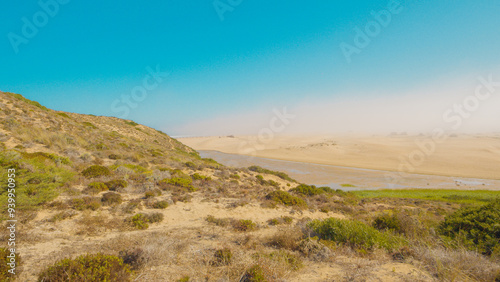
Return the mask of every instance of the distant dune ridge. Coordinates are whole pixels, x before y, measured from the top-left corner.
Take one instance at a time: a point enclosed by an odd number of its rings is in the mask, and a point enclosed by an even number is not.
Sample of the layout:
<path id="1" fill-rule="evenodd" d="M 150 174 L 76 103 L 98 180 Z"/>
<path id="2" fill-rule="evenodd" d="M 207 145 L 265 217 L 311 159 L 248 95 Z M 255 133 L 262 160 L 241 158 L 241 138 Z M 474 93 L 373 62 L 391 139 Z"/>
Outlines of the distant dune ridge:
<path id="1" fill-rule="evenodd" d="M 238 136 L 234 138 L 222 137 L 208 137 L 182 138 L 182 142 L 197 150 L 214 150 L 227 153 L 249 155 L 284 160 L 362 168 L 411 173 L 491 179 L 500 179 L 500 134 L 466 135 L 452 135 L 446 140 L 439 144 L 430 142 L 430 137 L 425 135 L 413 136 L 402 134 L 392 134 L 388 136 L 321 135 L 317 136 L 301 136 L 297 135 L 283 136 L 276 136 L 272 141 L 260 142 L 256 136 Z"/>

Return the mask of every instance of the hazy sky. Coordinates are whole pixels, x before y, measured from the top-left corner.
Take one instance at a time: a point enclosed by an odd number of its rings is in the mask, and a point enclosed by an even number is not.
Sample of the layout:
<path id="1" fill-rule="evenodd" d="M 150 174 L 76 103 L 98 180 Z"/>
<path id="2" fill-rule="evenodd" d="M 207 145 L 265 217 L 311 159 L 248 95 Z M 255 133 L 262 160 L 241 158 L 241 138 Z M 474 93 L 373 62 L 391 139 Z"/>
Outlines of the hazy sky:
<path id="1" fill-rule="evenodd" d="M 43 0 L 1 3 L 0 90 L 19 93 L 52 109 L 91 114 L 125 117 L 175 135 L 254 134 L 267 127 L 279 111 L 285 108 L 293 116 L 282 132 L 405 131 L 429 131 L 437 126 L 452 130 L 485 131 L 500 130 L 500 86 L 494 89 L 489 97 L 475 101 L 470 97 L 481 83 L 478 77 L 500 82 L 500 6 L 497 1 L 429 1 L 297 1 L 221 0 L 213 1 L 161 0 L 112 2 L 108 1 Z M 459 115 L 453 105 L 465 102 L 469 110 Z"/>

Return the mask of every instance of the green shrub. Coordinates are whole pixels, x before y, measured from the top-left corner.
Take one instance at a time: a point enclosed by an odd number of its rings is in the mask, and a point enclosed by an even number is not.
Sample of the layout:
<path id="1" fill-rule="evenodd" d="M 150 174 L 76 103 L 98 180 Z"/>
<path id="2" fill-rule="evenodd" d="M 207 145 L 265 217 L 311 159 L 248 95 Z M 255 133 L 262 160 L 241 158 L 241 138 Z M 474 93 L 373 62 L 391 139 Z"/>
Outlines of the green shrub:
<path id="1" fill-rule="evenodd" d="M 281 185 L 277 182 L 273 180 L 268 180 L 267 183 L 268 184 L 274 187 L 279 188 L 280 186 Z"/>
<path id="2" fill-rule="evenodd" d="M 139 124 L 133 121 L 125 121 L 125 123 L 132 126 L 136 126 L 139 125 Z"/>
<path id="3" fill-rule="evenodd" d="M 97 127 L 93 124 L 89 122 L 82 122 L 82 124 L 93 129 L 97 129 Z"/>
<path id="4" fill-rule="evenodd" d="M 257 166 L 250 166 L 248 169 L 251 171 L 253 171 L 258 173 L 262 173 L 274 175 L 284 180 L 286 180 L 292 182 L 296 182 L 295 180 L 289 177 L 286 173 L 265 169 L 261 167 Z"/>
<path id="5" fill-rule="evenodd" d="M 164 183 L 167 184 L 173 185 L 179 187 L 187 188 L 188 191 L 192 192 L 196 191 L 196 188 L 191 185 L 192 181 L 192 179 L 191 178 L 187 179 L 187 178 L 174 177 L 170 179 L 164 179 L 160 181 L 160 184 Z"/>
<path id="6" fill-rule="evenodd" d="M 83 190 L 84 193 L 91 194 L 97 194 L 101 192 L 106 191 L 108 190 L 108 186 L 105 184 L 101 182 L 93 182 L 89 184 L 86 189 Z"/>
<path id="7" fill-rule="evenodd" d="M 57 115 L 70 119 L 70 118 L 66 113 L 62 112 L 58 112 Z"/>
<path id="8" fill-rule="evenodd" d="M 12 261 L 8 256 L 12 253 L 6 248 L 0 248 L 0 262 L 1 260 L 0 269 L 0 280 L 3 281 L 15 281 L 17 276 L 19 276 L 19 272 L 20 272 L 19 268 L 21 263 L 21 257 L 16 252 L 15 257 Z M 12 268 L 7 264 L 11 264 L 15 267 L 14 274 L 8 271 Z"/>
<path id="9" fill-rule="evenodd" d="M 231 250 L 228 248 L 224 248 L 216 251 L 215 250 L 214 257 L 212 263 L 213 265 L 218 266 L 228 265 L 230 264 L 232 260 L 232 255 L 233 257 Z"/>
<path id="10" fill-rule="evenodd" d="M 440 225 L 438 229 L 441 234 L 450 238 L 455 239 L 459 238 L 472 249 L 476 249 L 480 252 L 486 255 L 490 255 L 496 251 L 500 251 L 500 200 L 497 200 L 489 204 L 479 207 L 463 208 L 448 216 L 445 219 Z"/>
<path id="11" fill-rule="evenodd" d="M 261 185 L 266 185 L 268 184 L 267 181 L 265 181 L 264 177 L 262 175 L 258 175 L 256 176 L 257 182 Z"/>
<path id="12" fill-rule="evenodd" d="M 82 197 L 84 198 L 79 198 L 71 199 L 69 205 L 73 208 L 77 210 L 81 211 L 89 209 L 94 211 L 100 208 L 101 204 L 98 198 L 92 197 Z"/>
<path id="13" fill-rule="evenodd" d="M 305 196 L 311 196 L 318 195 L 326 193 L 327 192 L 323 189 L 317 188 L 316 186 L 312 185 L 301 184 L 294 188 L 289 191 L 294 193 L 301 194 Z"/>
<path id="14" fill-rule="evenodd" d="M 164 200 L 160 201 L 157 201 L 152 204 L 152 207 L 155 209 L 164 209 L 168 207 L 169 206 L 168 201 Z"/>
<path id="15" fill-rule="evenodd" d="M 242 220 L 236 220 L 232 222 L 232 225 L 235 230 L 243 232 L 255 230 L 257 226 L 256 225 L 252 220 L 246 220 L 240 219 Z"/>
<path id="16" fill-rule="evenodd" d="M 116 205 L 121 204 L 122 200 L 122 196 L 120 194 L 112 192 L 108 192 L 104 194 L 103 193 L 101 200 L 102 203 L 106 205 Z"/>
<path id="17" fill-rule="evenodd" d="M 21 154 L 24 158 L 29 159 L 35 159 L 39 161 L 50 160 L 57 164 L 58 163 L 69 165 L 71 164 L 71 162 L 68 158 L 59 156 L 59 155 L 42 152 L 26 153 L 28 152 L 21 152 Z"/>
<path id="18" fill-rule="evenodd" d="M 160 196 L 162 193 L 160 189 L 153 189 L 155 190 L 150 190 L 145 192 L 145 197 L 146 199 L 151 198 L 158 196 Z"/>
<path id="19" fill-rule="evenodd" d="M 199 174 L 197 173 L 195 173 L 190 177 L 194 180 L 203 180 L 207 181 L 211 180 L 211 177 L 207 177 Z"/>
<path id="20" fill-rule="evenodd" d="M 240 176 L 239 175 L 235 173 L 236 174 L 231 174 L 229 177 L 233 179 L 239 180 L 240 178 Z"/>
<path id="21" fill-rule="evenodd" d="M 355 248 L 359 248 L 367 250 L 373 249 L 375 247 L 382 248 L 391 251 L 405 244 L 405 240 L 401 237 L 378 231 L 378 230 L 359 221 L 349 220 L 344 220 L 333 218 L 329 218 L 324 220 L 317 220 L 311 221 L 308 225 L 319 238 L 345 244 Z"/>
<path id="22" fill-rule="evenodd" d="M 97 254 L 89 254 L 80 256 L 74 259 L 64 259 L 57 262 L 39 274 L 38 281 L 49 282 L 70 281 L 74 282 L 99 281 L 131 281 L 131 272 L 128 265 L 124 263 L 121 258 L 114 256 L 99 253 Z"/>
<path id="23" fill-rule="evenodd" d="M 149 223 L 153 223 L 162 222 L 164 218 L 164 214 L 157 212 L 149 214 L 138 213 L 133 216 L 126 219 L 124 220 L 127 222 L 133 227 L 140 230 L 149 228 Z"/>
<path id="24" fill-rule="evenodd" d="M 107 167 L 98 165 L 92 165 L 84 170 L 83 172 L 82 170 L 82 175 L 87 178 L 94 178 L 104 176 L 109 176 L 111 173 L 109 169 Z"/>
<path id="25" fill-rule="evenodd" d="M 186 161 L 185 166 L 192 169 L 196 169 L 197 167 L 197 165 L 195 163 L 191 162 L 187 162 Z"/>
<path id="26" fill-rule="evenodd" d="M 268 220 L 268 224 L 271 225 L 287 224 L 291 224 L 293 222 L 293 218 L 288 216 L 282 216 L 282 217 L 270 219 Z"/>
<path id="27" fill-rule="evenodd" d="M 135 228 L 140 230 L 147 229 L 149 226 L 147 217 L 143 214 L 141 213 L 139 213 L 135 215 L 128 219 L 129 223 Z"/>
<path id="28" fill-rule="evenodd" d="M 117 180 L 112 180 L 105 183 L 109 188 L 109 190 L 114 191 L 115 191 L 122 188 L 126 188 L 128 185 L 127 181 L 119 179 L 115 179 Z"/>
<path id="29" fill-rule="evenodd" d="M 231 219 L 227 218 L 222 218 L 224 219 L 218 218 L 213 217 L 215 216 L 209 215 L 208 215 L 206 219 L 207 222 L 212 223 L 218 226 L 223 227 L 229 226 L 231 223 Z"/>
<path id="30" fill-rule="evenodd" d="M 271 200 L 277 203 L 282 204 L 286 206 L 306 207 L 307 205 L 304 200 L 296 196 L 294 196 L 284 191 L 274 191 L 266 195 L 266 199 Z"/>

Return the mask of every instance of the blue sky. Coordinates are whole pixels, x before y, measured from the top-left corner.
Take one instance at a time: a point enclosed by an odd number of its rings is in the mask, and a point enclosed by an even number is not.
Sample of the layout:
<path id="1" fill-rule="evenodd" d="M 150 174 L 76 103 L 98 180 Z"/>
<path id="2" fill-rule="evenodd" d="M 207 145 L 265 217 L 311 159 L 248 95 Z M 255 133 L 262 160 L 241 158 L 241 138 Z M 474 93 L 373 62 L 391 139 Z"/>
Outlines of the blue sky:
<path id="1" fill-rule="evenodd" d="M 365 29 L 366 25 L 376 20 L 371 13 L 389 9 L 390 1 L 283 1 L 233 0 L 207 1 L 165 0 L 108 2 L 65 0 L 43 1 L 4 3 L 0 13 L 2 19 L 0 47 L 0 90 L 19 93 L 52 109 L 89 114 L 125 117 L 175 135 L 203 135 L 232 133 L 253 133 L 273 115 L 273 109 L 287 107 L 301 113 L 300 118 L 313 114 L 331 124 L 328 108 L 311 106 L 304 110 L 304 104 L 334 105 L 338 101 L 349 101 L 348 105 L 356 105 L 355 101 L 376 101 L 384 106 L 402 95 L 420 95 L 419 91 L 438 96 L 449 92 L 466 79 L 471 81 L 457 99 L 472 91 L 475 77 L 500 72 L 500 5 L 495 1 L 399 1 L 402 10 L 398 14 L 391 13 L 391 21 L 371 38 L 370 43 L 348 61 L 339 45 L 343 42 L 355 46 L 356 28 Z M 122 98 L 143 85 L 149 67 L 170 74 L 131 106 L 124 103 Z M 26 23 L 24 18 L 38 30 L 23 35 Z M 40 3 L 50 3 L 51 16 L 46 13 Z M 220 16 L 214 6 L 231 8 Z M 379 114 L 375 111 L 365 119 L 373 119 Z M 445 104 L 435 111 L 445 110 Z M 412 101 L 403 99 L 402 104 Z"/>

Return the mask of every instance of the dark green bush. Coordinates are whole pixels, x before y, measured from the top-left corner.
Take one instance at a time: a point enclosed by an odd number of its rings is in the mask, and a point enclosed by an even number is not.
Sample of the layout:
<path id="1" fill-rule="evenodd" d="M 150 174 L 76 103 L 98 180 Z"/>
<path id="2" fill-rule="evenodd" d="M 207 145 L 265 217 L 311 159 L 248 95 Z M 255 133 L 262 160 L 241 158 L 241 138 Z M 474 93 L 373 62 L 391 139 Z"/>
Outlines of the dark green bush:
<path id="1" fill-rule="evenodd" d="M 406 242 L 402 237 L 396 236 L 390 233 L 381 232 L 374 228 L 359 221 L 351 220 L 344 220 L 333 218 L 329 218 L 324 220 L 317 220 L 311 221 L 308 225 L 319 238 L 345 244 L 355 248 L 359 248 L 367 250 L 373 249 L 375 247 L 382 248 L 390 251 L 403 246 Z"/>
<path id="2" fill-rule="evenodd" d="M 277 203 L 282 204 L 286 206 L 290 206 L 305 207 L 307 206 L 306 202 L 302 199 L 296 196 L 294 196 L 284 191 L 274 191 L 266 195 L 266 199 L 271 200 Z"/>
<path id="3" fill-rule="evenodd" d="M 106 167 L 98 165 L 93 165 L 82 171 L 82 175 L 87 178 L 94 178 L 102 176 L 108 176 L 111 174 L 110 170 Z"/>
<path id="4" fill-rule="evenodd" d="M 195 163 L 191 162 L 187 162 L 186 161 L 185 166 L 192 169 L 197 169 L 197 165 Z"/>
<path id="5" fill-rule="evenodd" d="M 112 192 L 108 192 L 104 194 L 103 193 L 101 200 L 102 203 L 106 205 L 116 205 L 121 204 L 122 200 L 122 196 L 120 194 Z"/>
<path id="6" fill-rule="evenodd" d="M 127 181 L 119 179 L 115 179 L 117 180 L 112 180 L 105 183 L 109 188 L 109 190 L 114 191 L 115 191 L 122 188 L 126 188 L 128 185 Z"/>
<path id="7" fill-rule="evenodd" d="M 42 282 L 51 282 L 70 281 L 74 282 L 101 281 L 111 281 L 122 282 L 131 281 L 131 272 L 128 265 L 124 263 L 121 258 L 114 256 L 99 253 L 97 254 L 82 255 L 74 259 L 64 259 L 57 262 L 39 274 L 38 281 Z"/>
<path id="8" fill-rule="evenodd" d="M 108 190 L 108 186 L 105 184 L 101 182 L 91 182 L 83 191 L 84 193 L 91 194 L 97 194 L 101 192 L 106 191 Z"/>
<path id="9" fill-rule="evenodd" d="M 494 252 L 500 251 L 500 200 L 497 200 L 489 204 L 479 207 L 463 208 L 448 216 L 445 219 L 440 225 L 438 229 L 441 234 L 453 239 L 459 238 L 472 249 L 476 249 L 480 252 L 486 255 L 490 255 Z"/>

